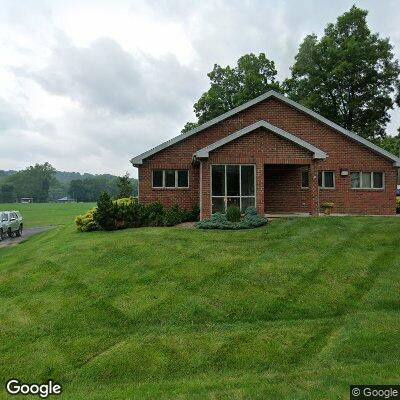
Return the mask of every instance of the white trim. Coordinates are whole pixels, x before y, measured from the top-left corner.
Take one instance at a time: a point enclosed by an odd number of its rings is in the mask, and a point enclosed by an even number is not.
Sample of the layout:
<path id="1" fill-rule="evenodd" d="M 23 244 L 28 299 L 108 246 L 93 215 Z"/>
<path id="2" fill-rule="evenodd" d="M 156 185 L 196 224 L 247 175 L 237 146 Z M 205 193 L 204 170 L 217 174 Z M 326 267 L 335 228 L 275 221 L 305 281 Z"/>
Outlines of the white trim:
<path id="1" fill-rule="evenodd" d="M 190 185 L 189 180 L 189 170 L 187 169 L 157 169 L 157 168 L 151 170 L 152 187 L 152 189 L 165 189 L 169 190 L 176 189 L 188 189 Z M 165 172 L 168 171 L 174 171 L 175 177 L 175 186 L 166 186 L 166 181 Z M 178 171 L 186 171 L 187 173 L 187 186 L 178 186 Z M 154 172 L 156 171 L 161 171 L 162 173 L 162 186 L 154 186 Z"/>
<path id="2" fill-rule="evenodd" d="M 210 210 L 211 216 L 213 213 L 213 203 L 212 198 L 220 198 L 224 199 L 225 211 L 226 213 L 227 201 L 228 198 L 239 198 L 239 203 L 240 211 L 242 208 L 242 198 L 254 198 L 254 207 L 256 207 L 257 196 L 256 179 L 256 175 L 257 171 L 256 168 L 256 164 L 249 164 L 247 163 L 243 164 L 231 163 L 225 164 L 218 163 L 210 165 Z M 242 166 L 252 166 L 254 172 L 253 176 L 254 182 L 254 195 L 250 196 L 246 195 L 242 197 L 242 191 L 241 172 Z M 212 166 L 224 166 L 224 184 L 225 188 L 224 189 L 225 195 L 213 196 L 212 189 Z M 239 166 L 239 196 L 231 196 L 227 194 L 227 166 Z"/>
<path id="3" fill-rule="evenodd" d="M 203 187 L 202 178 L 202 168 L 203 164 L 201 160 L 200 162 L 200 166 L 199 169 L 200 169 L 199 173 L 200 177 L 199 188 L 199 201 L 200 214 L 199 216 L 201 221 L 202 219 L 202 207 L 203 209 L 202 200 L 202 192 L 203 194 L 202 185 Z"/>
<path id="4" fill-rule="evenodd" d="M 135 166 L 143 164 L 143 160 L 148 157 L 166 148 L 206 129 L 242 111 L 271 97 L 273 97 L 308 115 L 349 138 L 363 145 L 373 151 L 385 157 L 394 162 L 394 165 L 400 167 L 400 158 L 390 153 L 369 141 L 354 133 L 340 126 L 311 110 L 275 91 L 271 90 L 260 96 L 213 119 L 203 124 L 196 128 L 175 137 L 131 159 L 131 163 Z"/>
<path id="5" fill-rule="evenodd" d="M 385 172 L 381 171 L 364 171 L 360 170 L 358 171 L 350 171 L 350 188 L 353 190 L 358 190 L 377 191 L 381 191 L 385 190 Z M 375 173 L 381 173 L 382 175 L 382 187 L 378 188 L 377 187 L 373 187 L 373 174 Z M 371 176 L 371 187 L 365 188 L 367 187 L 362 187 L 362 173 L 369 173 Z M 360 175 L 359 174 L 360 187 L 353 187 L 352 184 L 351 174 L 353 174 L 354 173 L 359 173 Z"/>
<path id="6" fill-rule="evenodd" d="M 318 177 L 317 175 L 318 185 L 319 189 L 328 190 L 332 190 L 336 189 L 336 171 L 332 170 L 321 170 L 319 171 L 318 172 Z M 326 187 L 325 184 L 325 174 L 326 172 L 330 172 L 333 173 L 333 187 Z M 320 171 L 322 174 L 322 186 L 319 186 L 319 175 Z"/>

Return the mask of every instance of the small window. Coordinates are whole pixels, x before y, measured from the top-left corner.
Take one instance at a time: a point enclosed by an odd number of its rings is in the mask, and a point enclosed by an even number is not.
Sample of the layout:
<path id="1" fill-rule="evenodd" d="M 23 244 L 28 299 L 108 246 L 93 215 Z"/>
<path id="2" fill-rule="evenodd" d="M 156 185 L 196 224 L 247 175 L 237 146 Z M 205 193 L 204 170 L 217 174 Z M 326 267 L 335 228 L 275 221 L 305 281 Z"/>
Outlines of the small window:
<path id="1" fill-rule="evenodd" d="M 309 171 L 307 170 L 302 170 L 301 173 L 301 188 L 309 188 Z"/>
<path id="2" fill-rule="evenodd" d="M 166 170 L 164 171 L 165 177 L 165 187 L 172 188 L 176 186 L 175 179 L 175 170 Z"/>
<path id="3" fill-rule="evenodd" d="M 152 176 L 153 184 L 153 188 L 189 188 L 188 174 L 188 170 L 153 170 L 153 178 Z"/>
<path id="4" fill-rule="evenodd" d="M 362 172 L 361 175 L 361 187 L 364 188 L 371 188 L 371 173 L 369 172 Z"/>
<path id="5" fill-rule="evenodd" d="M 335 175 L 334 171 L 319 171 L 318 176 L 318 183 L 320 188 L 328 189 L 332 189 L 335 188 Z"/>
<path id="6" fill-rule="evenodd" d="M 373 188 L 378 189 L 382 189 L 383 187 L 383 173 L 381 172 L 373 172 Z"/>
<path id="7" fill-rule="evenodd" d="M 178 187 L 182 187 L 184 188 L 188 187 L 188 171 L 186 170 L 179 170 L 178 173 Z"/>
<path id="8" fill-rule="evenodd" d="M 160 188 L 158 187 L 163 187 L 163 171 L 161 170 L 153 170 L 153 187 Z"/>
<path id="9" fill-rule="evenodd" d="M 354 188 L 360 188 L 360 172 L 352 172 L 351 175 L 351 187 Z"/>
<path id="10" fill-rule="evenodd" d="M 384 185 L 384 172 L 351 172 L 351 187 L 354 189 L 383 189 Z"/>

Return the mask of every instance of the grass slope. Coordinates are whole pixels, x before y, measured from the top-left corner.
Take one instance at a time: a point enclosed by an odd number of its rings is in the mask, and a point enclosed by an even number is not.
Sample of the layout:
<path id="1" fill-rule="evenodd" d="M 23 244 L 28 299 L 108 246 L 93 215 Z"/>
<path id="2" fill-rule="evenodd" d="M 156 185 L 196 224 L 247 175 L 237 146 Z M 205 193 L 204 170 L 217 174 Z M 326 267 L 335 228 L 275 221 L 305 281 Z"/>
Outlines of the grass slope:
<path id="1" fill-rule="evenodd" d="M 24 218 L 24 223 L 25 227 L 31 227 L 51 225 L 69 224 L 74 220 L 76 216 L 85 212 L 89 209 L 93 207 L 96 203 L 69 203 L 65 204 L 57 203 L 36 203 L 32 204 L 0 203 L 0 211 L 7 210 L 17 210 L 21 212 Z"/>
<path id="2" fill-rule="evenodd" d="M 205 231 L 170 228 L 145 228 L 107 233 L 78 234 L 72 225 L 57 228 L 29 239 L 19 246 L 0 250 L 0 382 L 15 376 L 31 383 L 52 379 L 64 385 L 63 399 L 327 399 L 348 398 L 349 383 L 398 383 L 400 376 L 400 267 L 400 218 L 331 218 L 280 219 L 265 228 L 249 231 Z"/>

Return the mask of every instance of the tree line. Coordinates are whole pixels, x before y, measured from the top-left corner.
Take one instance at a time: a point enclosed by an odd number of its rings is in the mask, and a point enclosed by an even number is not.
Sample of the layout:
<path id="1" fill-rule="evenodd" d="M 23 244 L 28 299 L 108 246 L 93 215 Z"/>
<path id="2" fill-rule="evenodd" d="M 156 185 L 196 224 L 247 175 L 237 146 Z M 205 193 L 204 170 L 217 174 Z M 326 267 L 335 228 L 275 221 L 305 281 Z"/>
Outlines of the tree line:
<path id="1" fill-rule="evenodd" d="M 395 105 L 400 106 L 400 71 L 399 62 L 394 59 L 393 48 L 388 39 L 371 32 L 366 21 L 368 11 L 355 6 L 337 18 L 337 22 L 328 24 L 321 38 L 314 34 L 307 35 L 300 45 L 294 63 L 291 68 L 291 76 L 280 83 L 277 79 L 277 71 L 274 61 L 268 59 L 265 53 L 256 54 L 247 54 L 239 58 L 236 66 L 222 67 L 216 63 L 209 75 L 210 87 L 194 105 L 194 111 L 197 118 L 197 122 L 187 122 L 181 132 L 186 132 L 272 89 L 276 90 L 342 126 L 379 145 L 396 155 L 400 154 L 400 127 L 397 136 L 388 136 L 385 128 L 390 119 L 390 111 Z"/>
<path id="2" fill-rule="evenodd" d="M 73 173 L 56 171 L 48 162 L 43 164 L 36 164 L 21 171 L 0 171 L 0 203 L 9 203 L 19 201 L 23 198 L 33 198 L 33 202 L 41 202 L 56 201 L 67 196 L 69 199 L 81 202 L 90 202 L 97 201 L 102 192 L 106 192 L 114 198 L 121 197 L 137 196 L 137 180 L 132 178 L 127 174 L 123 176 L 119 177 L 107 174 L 97 175 Z"/>

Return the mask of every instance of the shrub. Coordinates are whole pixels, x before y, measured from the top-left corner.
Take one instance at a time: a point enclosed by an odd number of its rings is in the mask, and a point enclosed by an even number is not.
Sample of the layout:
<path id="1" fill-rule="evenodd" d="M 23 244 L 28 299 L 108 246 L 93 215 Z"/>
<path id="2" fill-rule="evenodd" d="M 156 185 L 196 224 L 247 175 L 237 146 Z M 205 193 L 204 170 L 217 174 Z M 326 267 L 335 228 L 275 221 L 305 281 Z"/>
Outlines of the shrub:
<path id="1" fill-rule="evenodd" d="M 157 226 L 173 226 L 183 222 L 194 221 L 198 220 L 199 216 L 199 208 L 196 204 L 191 210 L 186 210 L 176 205 L 169 209 L 165 209 L 163 205 L 159 203 L 152 203 L 145 205 L 140 203 L 133 197 L 120 199 L 112 201 L 107 193 L 103 193 L 100 197 L 96 207 L 84 215 L 78 216 L 75 221 L 79 231 L 83 232 L 102 229 L 107 230 L 123 229 L 128 227 Z"/>
<path id="2" fill-rule="evenodd" d="M 238 222 L 232 222 L 228 220 L 225 214 L 220 213 L 216 213 L 211 216 L 211 218 L 203 220 L 197 223 L 195 227 L 202 229 L 217 229 L 228 230 L 249 229 L 259 227 L 265 225 L 267 221 L 263 217 L 259 215 L 254 207 L 248 207 L 245 212 L 243 219 Z"/>
<path id="3" fill-rule="evenodd" d="M 332 208 L 334 207 L 334 203 L 332 202 L 325 201 L 327 202 L 323 202 L 321 205 L 322 208 Z"/>
<path id="4" fill-rule="evenodd" d="M 96 209 L 97 208 L 94 208 L 90 210 L 85 214 L 77 216 L 75 222 L 77 226 L 78 231 L 83 232 L 88 232 L 93 231 L 100 230 L 100 226 L 94 221 L 93 215 Z"/>
<path id="5" fill-rule="evenodd" d="M 117 223 L 117 218 L 120 218 L 119 208 L 117 204 L 113 203 L 108 193 L 107 192 L 103 192 L 99 199 L 97 203 L 97 207 L 94 212 L 93 216 L 96 223 L 104 230 L 114 230 L 118 228 L 119 223 Z"/>
<path id="6" fill-rule="evenodd" d="M 241 219 L 241 214 L 240 209 L 238 206 L 234 205 L 229 205 L 227 208 L 226 215 L 226 219 L 231 222 L 239 222 Z"/>
<path id="7" fill-rule="evenodd" d="M 399 213 L 400 213 L 400 197 L 397 197 L 396 200 L 396 212 Z"/>

